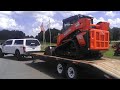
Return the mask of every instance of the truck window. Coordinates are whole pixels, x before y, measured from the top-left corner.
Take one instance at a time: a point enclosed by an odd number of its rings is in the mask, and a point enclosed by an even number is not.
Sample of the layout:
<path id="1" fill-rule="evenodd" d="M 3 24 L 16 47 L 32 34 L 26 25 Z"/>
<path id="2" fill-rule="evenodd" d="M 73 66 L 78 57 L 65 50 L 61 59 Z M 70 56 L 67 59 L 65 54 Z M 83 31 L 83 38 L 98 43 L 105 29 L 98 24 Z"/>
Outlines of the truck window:
<path id="1" fill-rule="evenodd" d="M 26 45 L 29 46 L 37 46 L 41 44 L 36 40 L 26 40 Z"/>
<path id="2" fill-rule="evenodd" d="M 13 44 L 18 45 L 23 45 L 23 40 L 15 40 L 15 43 Z"/>
<path id="3" fill-rule="evenodd" d="M 12 45 L 12 40 L 8 40 L 10 41 L 6 41 L 4 45 Z"/>

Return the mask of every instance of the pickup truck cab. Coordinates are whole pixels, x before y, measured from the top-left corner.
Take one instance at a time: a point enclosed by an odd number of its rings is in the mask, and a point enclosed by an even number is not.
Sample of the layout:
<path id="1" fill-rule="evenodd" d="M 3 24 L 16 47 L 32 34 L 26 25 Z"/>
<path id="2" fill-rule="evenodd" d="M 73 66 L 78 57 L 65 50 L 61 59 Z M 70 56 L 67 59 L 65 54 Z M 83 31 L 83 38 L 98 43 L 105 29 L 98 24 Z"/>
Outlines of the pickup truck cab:
<path id="1" fill-rule="evenodd" d="M 1 46 L 0 44 L 0 57 L 2 57 L 7 54 L 12 54 L 17 57 L 18 61 L 19 60 L 23 57 L 26 56 L 30 56 L 28 55 L 32 52 L 37 52 L 41 51 L 41 46 L 40 42 L 36 39 L 32 38 L 27 38 L 25 39 L 9 39 L 5 41 Z"/>

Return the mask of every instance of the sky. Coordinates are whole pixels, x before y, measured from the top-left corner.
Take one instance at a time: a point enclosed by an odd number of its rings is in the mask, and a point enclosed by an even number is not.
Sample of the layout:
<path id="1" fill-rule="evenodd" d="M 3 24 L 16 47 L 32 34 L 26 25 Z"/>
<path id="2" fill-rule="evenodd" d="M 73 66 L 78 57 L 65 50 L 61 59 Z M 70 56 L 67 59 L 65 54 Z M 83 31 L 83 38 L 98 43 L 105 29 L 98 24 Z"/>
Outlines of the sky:
<path id="1" fill-rule="evenodd" d="M 18 30 L 23 31 L 26 35 L 30 35 L 34 36 L 38 35 L 38 34 L 40 31 L 40 26 L 42 23 L 42 21 L 45 29 L 46 30 L 47 30 L 49 26 L 48 25 L 50 20 L 50 28 L 55 28 L 61 30 L 62 28 L 62 20 L 71 16 L 79 14 L 86 15 L 94 17 L 93 21 L 94 23 L 95 24 L 101 21 L 105 21 L 110 23 L 110 27 L 112 28 L 113 27 L 120 27 L 120 11 L 0 11 L 0 30 L 4 29 L 13 30 Z"/>

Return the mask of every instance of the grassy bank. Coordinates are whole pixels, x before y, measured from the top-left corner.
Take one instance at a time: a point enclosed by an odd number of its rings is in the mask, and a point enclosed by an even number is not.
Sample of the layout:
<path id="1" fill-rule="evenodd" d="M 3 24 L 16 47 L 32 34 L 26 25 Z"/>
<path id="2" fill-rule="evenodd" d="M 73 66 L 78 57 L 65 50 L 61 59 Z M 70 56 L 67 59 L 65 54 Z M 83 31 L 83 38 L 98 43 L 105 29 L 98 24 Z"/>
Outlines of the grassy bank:
<path id="1" fill-rule="evenodd" d="M 113 50 L 110 46 L 109 50 L 103 53 L 104 57 L 115 59 L 119 59 L 120 61 L 120 56 L 114 56 L 114 48 Z"/>

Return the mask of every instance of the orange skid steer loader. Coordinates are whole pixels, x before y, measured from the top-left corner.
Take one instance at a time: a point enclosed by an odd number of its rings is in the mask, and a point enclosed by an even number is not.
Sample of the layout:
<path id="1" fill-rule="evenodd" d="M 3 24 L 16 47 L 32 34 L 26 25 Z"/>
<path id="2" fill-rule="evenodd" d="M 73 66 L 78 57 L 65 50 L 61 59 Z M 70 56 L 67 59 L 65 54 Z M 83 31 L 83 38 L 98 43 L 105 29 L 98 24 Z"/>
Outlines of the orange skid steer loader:
<path id="1" fill-rule="evenodd" d="M 55 47 L 50 46 L 45 49 L 45 55 L 50 55 L 62 57 L 75 59 L 90 58 L 101 58 L 102 56 L 102 55 L 101 51 L 108 50 L 109 48 L 109 23 L 107 22 L 100 22 L 96 24 L 93 24 L 93 17 L 86 16 L 84 15 L 79 15 L 81 14 L 73 16 L 72 16 L 63 20 L 63 29 L 60 35 L 58 35 L 57 42 L 57 46 Z"/>

